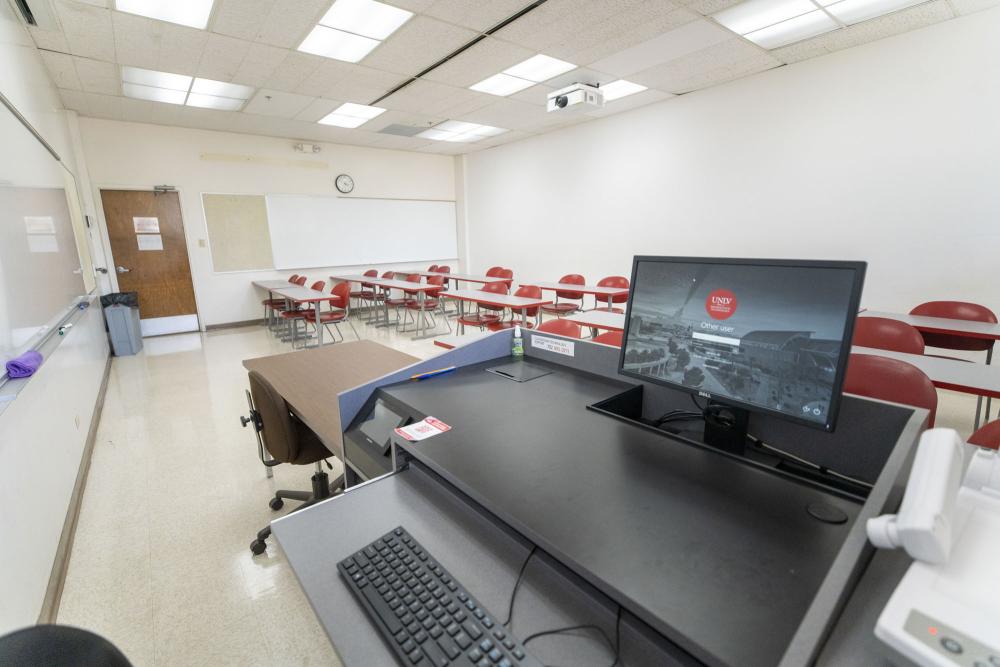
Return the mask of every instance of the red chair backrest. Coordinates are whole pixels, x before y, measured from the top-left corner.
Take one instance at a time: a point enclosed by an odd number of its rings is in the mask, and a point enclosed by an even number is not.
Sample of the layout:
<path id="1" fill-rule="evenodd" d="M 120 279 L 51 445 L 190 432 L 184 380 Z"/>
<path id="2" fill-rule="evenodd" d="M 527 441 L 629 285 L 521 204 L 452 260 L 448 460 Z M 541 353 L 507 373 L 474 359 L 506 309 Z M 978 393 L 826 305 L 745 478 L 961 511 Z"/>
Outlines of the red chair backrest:
<path id="1" fill-rule="evenodd" d="M 995 323 L 999 322 L 996 315 L 988 308 L 978 304 L 956 301 L 934 301 L 922 303 L 910 311 L 910 315 L 915 315 Z M 957 350 L 984 351 L 991 349 L 994 340 L 972 338 L 947 334 L 921 332 L 926 345 L 934 347 Z"/>
<path id="2" fill-rule="evenodd" d="M 485 275 L 488 277 L 498 277 L 498 272 L 503 270 L 503 267 L 499 266 L 494 266 L 487 270 Z"/>
<path id="3" fill-rule="evenodd" d="M 513 280 L 513 270 L 504 268 L 499 270 L 494 277 L 503 278 L 505 279 L 505 283 L 510 290 Z"/>
<path id="4" fill-rule="evenodd" d="M 554 319 L 545 322 L 538 327 L 536 331 L 544 333 L 551 333 L 576 338 L 582 338 L 582 330 L 580 325 L 575 322 L 563 319 Z"/>
<path id="5" fill-rule="evenodd" d="M 365 271 L 363 275 L 367 277 L 377 277 L 378 273 L 376 269 L 370 269 L 366 271 Z"/>
<path id="6" fill-rule="evenodd" d="M 349 302 L 350 294 L 350 283 L 346 282 L 338 282 L 332 288 L 331 293 L 335 297 L 329 300 L 329 303 L 332 308 L 346 309 Z"/>
<path id="7" fill-rule="evenodd" d="M 396 271 L 384 271 L 381 277 L 383 279 L 393 279 L 395 275 Z"/>
<path id="8" fill-rule="evenodd" d="M 894 319 L 875 317 L 856 317 L 852 343 L 859 346 L 916 354 L 924 354 L 924 340 L 919 331 L 910 325 Z"/>
<path id="9" fill-rule="evenodd" d="M 291 283 L 295 283 L 299 276 L 298 274 L 294 274 L 288 278 L 288 282 Z"/>
<path id="10" fill-rule="evenodd" d="M 509 290 L 505 282 L 493 282 L 484 284 L 480 291 L 507 295 Z"/>
<path id="11" fill-rule="evenodd" d="M 582 275 L 577 274 L 568 274 L 559 279 L 558 283 L 569 284 L 583 285 L 587 283 L 585 279 Z M 555 295 L 559 298 L 574 300 L 582 300 L 584 295 L 580 292 L 558 290 Z"/>
<path id="12" fill-rule="evenodd" d="M 304 286 L 307 280 L 307 276 L 298 276 L 294 282 L 294 283 L 299 286 Z"/>
<path id="13" fill-rule="evenodd" d="M 434 264 L 427 269 L 428 272 L 436 272 L 438 269 L 438 265 Z"/>
<path id="14" fill-rule="evenodd" d="M 978 429 L 968 440 L 969 443 L 980 447 L 995 449 L 1000 449 L 1000 420 L 996 420 L 986 424 Z"/>
<path id="15" fill-rule="evenodd" d="M 542 289 L 536 286 L 520 286 L 513 295 L 516 297 L 530 298 L 539 299 L 542 297 Z M 536 317 L 538 310 L 538 306 L 526 309 L 527 316 L 532 317 Z M 520 312 L 517 308 L 513 310 Z"/>
<path id="16" fill-rule="evenodd" d="M 442 273 L 450 273 L 451 269 L 451 267 L 447 265 L 441 265 L 437 267 L 437 272 Z"/>
<path id="17" fill-rule="evenodd" d="M 311 289 L 315 290 L 320 291 L 324 290 L 325 286 L 325 281 L 316 281 L 311 285 Z"/>
<path id="18" fill-rule="evenodd" d="M 594 342 L 621 348 L 622 344 L 623 336 L 622 332 L 613 331 L 609 331 L 593 338 L 592 341 Z"/>
<path id="19" fill-rule="evenodd" d="M 851 354 L 849 360 L 843 388 L 844 392 L 865 396 L 882 400 L 924 408 L 930 411 L 928 427 L 933 427 L 938 399 L 935 387 L 927 375 L 916 366 L 896 359 L 864 354 Z"/>
<path id="20" fill-rule="evenodd" d="M 610 276 L 601 279 L 596 285 L 602 287 L 625 288 L 629 288 L 629 282 L 628 278 L 621 276 Z M 627 293 L 622 295 L 612 297 L 612 303 L 622 303 L 626 301 L 628 297 Z M 605 298 L 598 296 L 598 301 L 608 302 Z"/>
<path id="21" fill-rule="evenodd" d="M 437 275 L 427 277 L 427 284 L 430 285 L 440 286 L 440 289 L 430 290 L 426 292 L 426 297 L 437 297 L 443 289 L 445 281 L 444 276 Z"/>

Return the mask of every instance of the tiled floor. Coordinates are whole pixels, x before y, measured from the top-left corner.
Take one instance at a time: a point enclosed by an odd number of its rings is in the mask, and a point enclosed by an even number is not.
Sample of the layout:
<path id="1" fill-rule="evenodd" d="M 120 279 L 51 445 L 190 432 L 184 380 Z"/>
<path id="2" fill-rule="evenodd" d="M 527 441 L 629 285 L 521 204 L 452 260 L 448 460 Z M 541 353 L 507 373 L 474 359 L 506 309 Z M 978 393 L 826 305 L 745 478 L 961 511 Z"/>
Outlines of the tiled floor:
<path id="1" fill-rule="evenodd" d="M 255 533 L 274 516 L 266 504 L 275 487 L 308 489 L 312 467 L 277 466 L 273 480 L 267 480 L 257 460 L 253 433 L 240 427 L 238 416 L 246 413 L 244 359 L 289 350 L 258 326 L 203 334 L 190 334 L 148 339 L 140 356 L 115 359 L 59 613 L 59 622 L 90 628 L 117 644 L 136 666 L 335 665 L 339 663 L 274 539 L 265 555 L 252 558 L 248 546 Z M 969 435 L 975 401 L 962 395 L 941 392 L 938 423 Z M 385 330 L 361 329 L 362 334 L 422 358 L 441 351 L 429 341 L 416 342 Z"/>

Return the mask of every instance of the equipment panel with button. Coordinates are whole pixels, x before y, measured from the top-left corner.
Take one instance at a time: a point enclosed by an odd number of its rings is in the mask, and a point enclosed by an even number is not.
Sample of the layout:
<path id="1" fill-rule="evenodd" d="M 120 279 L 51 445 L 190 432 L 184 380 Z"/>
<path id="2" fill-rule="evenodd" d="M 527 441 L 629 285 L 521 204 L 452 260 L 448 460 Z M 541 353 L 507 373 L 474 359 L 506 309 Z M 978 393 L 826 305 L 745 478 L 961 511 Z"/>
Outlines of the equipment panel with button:
<path id="1" fill-rule="evenodd" d="M 918 610 L 911 610 L 904 625 L 904 630 L 938 655 L 955 665 L 963 667 L 1000 667 L 1000 646 L 988 646 L 972 638 L 953 628 L 941 623 Z M 1000 638 L 1000 628 L 998 628 L 998 638 Z"/>

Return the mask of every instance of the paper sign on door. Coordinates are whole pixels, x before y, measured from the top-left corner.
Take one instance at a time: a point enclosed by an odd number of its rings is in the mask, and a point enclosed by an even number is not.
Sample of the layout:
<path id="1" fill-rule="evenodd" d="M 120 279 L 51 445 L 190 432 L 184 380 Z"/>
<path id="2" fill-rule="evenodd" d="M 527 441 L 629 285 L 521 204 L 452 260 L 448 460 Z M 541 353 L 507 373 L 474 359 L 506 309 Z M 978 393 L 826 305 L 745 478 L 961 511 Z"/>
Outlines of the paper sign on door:
<path id="1" fill-rule="evenodd" d="M 134 232 L 138 234 L 141 233 L 160 234 L 160 229 L 159 222 L 157 217 L 133 217 Z"/>
<path id="2" fill-rule="evenodd" d="M 158 234 L 137 234 L 138 249 L 141 251 L 163 251 L 163 245 L 162 236 Z"/>
<path id="3" fill-rule="evenodd" d="M 420 441 L 451 430 L 450 426 L 433 417 L 428 417 L 423 420 L 407 426 L 395 428 L 395 431 L 398 435 L 412 442 Z"/>

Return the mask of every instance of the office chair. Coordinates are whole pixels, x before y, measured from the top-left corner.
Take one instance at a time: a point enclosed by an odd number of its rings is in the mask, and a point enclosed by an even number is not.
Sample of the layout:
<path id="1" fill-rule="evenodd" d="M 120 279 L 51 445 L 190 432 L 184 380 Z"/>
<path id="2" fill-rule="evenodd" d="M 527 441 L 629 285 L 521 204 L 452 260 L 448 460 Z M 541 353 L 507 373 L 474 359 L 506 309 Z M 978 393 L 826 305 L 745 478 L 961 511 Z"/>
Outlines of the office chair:
<path id="1" fill-rule="evenodd" d="M 250 410 L 249 417 L 240 416 L 243 426 L 253 425 L 258 444 L 258 453 L 263 464 L 269 467 L 284 463 L 299 465 L 315 464 L 311 492 L 282 490 L 277 490 L 269 505 L 274 512 L 282 508 L 284 499 L 300 500 L 304 503 L 291 511 L 297 511 L 333 496 L 344 488 L 344 476 L 340 475 L 331 483 L 323 467 L 324 460 L 333 455 L 323 444 L 315 433 L 293 415 L 281 394 L 258 371 L 249 371 L 250 388 L 247 393 Z M 268 525 L 257 533 L 257 537 L 250 545 L 252 553 L 257 556 L 266 550 L 265 540 L 271 535 L 271 529 Z M 264 455 L 265 448 L 272 458 L 268 460 Z"/>
<path id="2" fill-rule="evenodd" d="M 929 410 L 928 428 L 933 428 L 938 400 L 936 389 L 927 375 L 914 365 L 896 359 L 864 354 L 850 354 L 843 387 L 844 392 L 922 408 Z"/>
<path id="3" fill-rule="evenodd" d="M 859 346 L 915 354 L 923 354 L 925 345 L 924 340 L 919 331 L 911 325 L 894 319 L 875 317 L 857 317 L 852 340 L 852 344 Z"/>
<path id="4" fill-rule="evenodd" d="M 41 666 L 52 667 L 78 667 L 96 665 L 104 667 L 132 667 L 132 663 L 111 642 L 87 630 L 63 625 L 45 624 L 27 627 L 0 637 L 0 664 L 15 667 Z"/>

